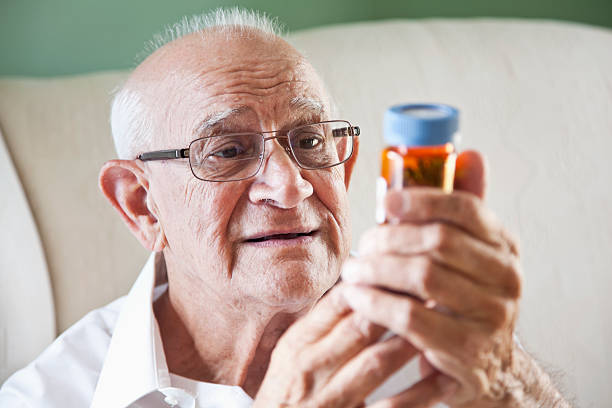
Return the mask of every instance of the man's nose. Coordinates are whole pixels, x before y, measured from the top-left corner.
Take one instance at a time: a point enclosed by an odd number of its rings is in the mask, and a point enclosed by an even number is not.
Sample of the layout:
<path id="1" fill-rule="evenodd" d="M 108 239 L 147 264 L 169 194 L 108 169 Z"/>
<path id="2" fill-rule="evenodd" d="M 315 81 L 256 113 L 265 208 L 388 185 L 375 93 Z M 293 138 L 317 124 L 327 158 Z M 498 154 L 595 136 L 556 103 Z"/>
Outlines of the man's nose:
<path id="1" fill-rule="evenodd" d="M 290 151 L 286 150 L 276 139 L 266 140 L 266 154 L 260 170 L 250 188 L 249 195 L 249 199 L 255 203 L 267 202 L 281 208 L 293 208 L 313 194 L 313 185 L 302 177 L 301 170 L 293 160 Z"/>

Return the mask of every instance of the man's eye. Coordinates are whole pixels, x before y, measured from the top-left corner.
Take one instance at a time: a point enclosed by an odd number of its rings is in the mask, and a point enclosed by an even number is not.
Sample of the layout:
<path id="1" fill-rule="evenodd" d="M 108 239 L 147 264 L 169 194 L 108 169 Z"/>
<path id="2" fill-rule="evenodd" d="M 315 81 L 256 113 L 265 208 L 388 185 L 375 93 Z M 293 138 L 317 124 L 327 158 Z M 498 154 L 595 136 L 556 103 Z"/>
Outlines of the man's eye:
<path id="1" fill-rule="evenodd" d="M 320 145 L 324 142 L 323 137 L 318 134 L 311 133 L 303 135 L 299 138 L 298 145 L 299 149 L 313 149 L 317 147 L 322 147 L 318 145 Z"/>
<path id="2" fill-rule="evenodd" d="M 234 145 L 233 146 L 229 146 L 221 148 L 211 152 L 208 156 L 213 156 L 219 158 L 235 158 L 245 152 L 245 150 L 242 146 Z"/>

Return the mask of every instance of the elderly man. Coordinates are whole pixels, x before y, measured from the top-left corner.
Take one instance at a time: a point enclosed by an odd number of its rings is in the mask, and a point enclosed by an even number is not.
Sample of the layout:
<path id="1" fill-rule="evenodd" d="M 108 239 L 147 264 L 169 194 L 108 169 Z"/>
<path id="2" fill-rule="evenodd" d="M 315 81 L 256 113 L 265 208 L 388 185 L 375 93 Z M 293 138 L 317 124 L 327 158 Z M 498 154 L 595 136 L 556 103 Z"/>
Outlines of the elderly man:
<path id="1" fill-rule="evenodd" d="M 328 94 L 313 68 L 258 15 L 237 10 L 217 13 L 181 26 L 135 70 L 113 103 L 112 128 L 120 160 L 107 161 L 100 173 L 101 190 L 142 245 L 154 253 L 127 296 L 90 314 L 57 339 L 36 361 L 9 379 L 0 392 L 0 406 L 185 407 L 241 406 L 357 407 L 392 374 L 414 358 L 419 358 L 423 378 L 371 406 L 430 407 L 440 402 L 459 407 L 567 406 L 549 379 L 513 340 L 521 282 L 516 244 L 482 203 L 485 177 L 482 157 L 476 151 L 460 154 L 457 192 L 448 195 L 434 189 L 412 189 L 388 194 L 385 204 L 391 224 L 373 228 L 362 238 L 358 257 L 349 258 L 350 230 L 347 191 L 359 147 L 358 128 L 334 116 Z"/>

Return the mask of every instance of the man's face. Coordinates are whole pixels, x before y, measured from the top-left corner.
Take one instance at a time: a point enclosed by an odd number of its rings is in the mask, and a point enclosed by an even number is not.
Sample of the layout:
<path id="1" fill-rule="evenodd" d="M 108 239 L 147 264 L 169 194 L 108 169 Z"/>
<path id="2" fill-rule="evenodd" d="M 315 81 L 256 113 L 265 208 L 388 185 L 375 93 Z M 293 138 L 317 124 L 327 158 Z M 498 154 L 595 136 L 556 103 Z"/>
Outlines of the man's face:
<path id="1" fill-rule="evenodd" d="M 261 169 L 255 177 L 243 181 L 214 183 L 194 179 L 186 161 L 148 162 L 145 167 L 150 179 L 149 194 L 155 208 L 167 242 L 164 252 L 169 265 L 180 265 L 180 274 L 169 269 L 170 286 L 179 279 L 194 292 L 204 292 L 238 308 L 259 302 L 289 310 L 294 306 L 296 311 L 319 298 L 338 278 L 341 263 L 347 257 L 350 245 L 349 218 L 344 165 L 318 170 L 302 170 L 274 138 L 265 142 L 265 154 Z M 210 33 L 205 45 L 199 36 L 190 36 L 164 47 L 146 61 L 136 74 L 145 79 L 140 83 L 156 119 L 157 134 L 153 149 L 186 147 L 191 140 L 207 135 L 250 131 L 287 130 L 300 125 L 334 118 L 329 118 L 329 102 L 322 84 L 309 64 L 284 41 L 265 39 L 255 34 L 246 39 Z"/>

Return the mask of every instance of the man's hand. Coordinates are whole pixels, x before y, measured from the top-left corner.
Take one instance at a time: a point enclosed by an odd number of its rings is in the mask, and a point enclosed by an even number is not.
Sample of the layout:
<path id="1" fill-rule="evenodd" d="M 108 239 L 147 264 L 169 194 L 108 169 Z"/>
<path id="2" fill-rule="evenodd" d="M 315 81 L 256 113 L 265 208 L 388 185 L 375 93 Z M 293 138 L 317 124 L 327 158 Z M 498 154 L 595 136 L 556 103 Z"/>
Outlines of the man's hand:
<path id="1" fill-rule="evenodd" d="M 395 336 L 383 341 L 378 341 L 387 329 L 370 322 L 352 311 L 344 299 L 342 283 L 335 287 L 305 316 L 292 325 L 279 340 L 272 354 L 270 364 L 262 384 L 255 398 L 254 407 L 339 407 L 346 408 L 362 406 L 364 399 L 393 373 L 419 353 L 403 337 Z M 403 393 L 403 400 L 409 402 L 411 407 L 429 407 L 441 400 L 449 382 L 435 372 Z"/>
<path id="2" fill-rule="evenodd" d="M 478 154 L 470 153 L 480 171 L 480 179 L 467 177 L 465 184 L 472 193 L 459 191 L 447 195 L 438 189 L 414 188 L 388 193 L 385 202 L 388 224 L 370 229 L 361 239 L 358 258 L 346 262 L 342 278 L 351 284 L 344 288 L 345 297 L 353 310 L 404 338 L 422 352 L 422 368 L 428 372 L 433 367 L 458 383 L 458 389 L 446 402 L 454 406 L 480 406 L 506 398 L 518 382 L 511 372 L 514 352 L 513 332 L 518 310 L 518 302 L 521 292 L 521 276 L 517 245 L 479 198 L 484 194 L 484 166 Z M 459 166 L 458 171 L 467 170 Z"/>

